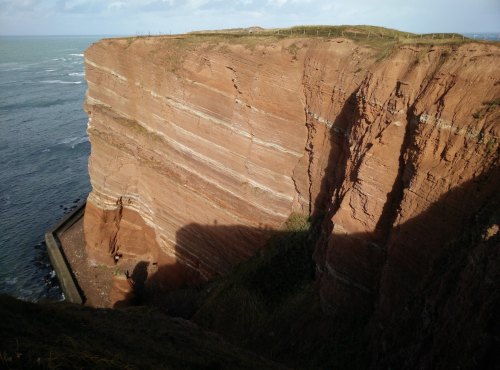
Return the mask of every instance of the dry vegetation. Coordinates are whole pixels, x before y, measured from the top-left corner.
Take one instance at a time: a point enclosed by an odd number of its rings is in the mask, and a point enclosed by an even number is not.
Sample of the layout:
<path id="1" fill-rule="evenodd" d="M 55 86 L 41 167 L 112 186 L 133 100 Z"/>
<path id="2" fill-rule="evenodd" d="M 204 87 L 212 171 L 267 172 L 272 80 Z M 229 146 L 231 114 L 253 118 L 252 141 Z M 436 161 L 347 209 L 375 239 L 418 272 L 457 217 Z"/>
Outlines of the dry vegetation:
<path id="1" fill-rule="evenodd" d="M 358 26 L 297 26 L 289 28 L 271 29 L 252 28 L 248 29 L 233 29 L 213 31 L 201 31 L 180 35 L 160 35 L 155 37 L 163 38 L 169 41 L 173 46 L 187 46 L 202 43 L 214 44 L 221 43 L 251 45 L 260 45 L 288 38 L 315 37 L 322 39 L 337 38 L 342 37 L 353 40 L 364 45 L 384 49 L 399 44 L 433 44 L 458 44 L 470 42 L 480 42 L 487 43 L 487 41 L 476 41 L 459 34 L 451 33 L 415 34 L 381 27 L 360 25 Z M 150 36 L 145 35 L 125 38 L 131 42 Z"/>
<path id="2" fill-rule="evenodd" d="M 460 34 L 450 33 L 415 34 L 381 27 L 361 25 L 353 26 L 342 25 L 344 26 L 297 26 L 289 28 L 271 29 L 265 29 L 256 27 L 244 29 L 232 29 L 208 31 L 201 31 L 178 35 L 138 36 L 123 38 L 129 47 L 136 41 L 151 37 L 165 40 L 164 47 L 160 47 L 155 53 L 162 56 L 162 65 L 168 70 L 176 74 L 186 54 L 196 49 L 196 47 L 202 44 L 209 48 L 213 48 L 222 53 L 228 52 L 228 45 L 241 45 L 248 49 L 253 51 L 256 47 L 269 45 L 287 39 L 311 38 L 321 40 L 327 40 L 337 38 L 344 38 L 349 39 L 363 46 L 375 49 L 375 60 L 380 61 L 392 54 L 396 47 L 403 45 L 425 45 L 429 46 L 436 45 L 458 45 L 471 42 L 492 43 L 494 41 L 479 41 L 470 39 Z M 295 58 L 297 51 L 293 44 L 286 49 Z"/>

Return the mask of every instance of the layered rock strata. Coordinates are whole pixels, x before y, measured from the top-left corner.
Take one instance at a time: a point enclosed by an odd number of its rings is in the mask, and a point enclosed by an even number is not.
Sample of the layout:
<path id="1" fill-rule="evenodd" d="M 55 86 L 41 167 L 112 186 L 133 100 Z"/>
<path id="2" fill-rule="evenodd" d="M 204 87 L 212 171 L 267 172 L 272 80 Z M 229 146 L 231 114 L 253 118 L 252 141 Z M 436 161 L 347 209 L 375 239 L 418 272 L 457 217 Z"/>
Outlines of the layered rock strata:
<path id="1" fill-rule="evenodd" d="M 88 132 L 92 146 L 89 168 L 93 190 L 88 199 L 84 223 L 88 254 L 99 263 L 113 264 L 114 257 L 148 262 L 160 285 L 165 288 L 202 281 L 227 272 L 235 264 L 253 255 L 292 212 L 326 217 L 315 255 L 326 309 L 364 308 L 377 303 L 389 310 L 399 304 L 424 275 L 441 248 L 498 186 L 498 158 L 500 75 L 497 67 L 500 54 L 498 46 L 475 43 L 450 46 L 398 46 L 385 59 L 380 51 L 345 39 L 268 38 L 250 37 L 236 41 L 195 36 L 103 40 L 87 50 L 85 58 L 88 89 L 86 108 L 89 114 Z M 447 196 L 448 192 L 477 179 L 478 185 L 472 194 Z M 430 207 L 439 199 L 443 207 Z"/>
<path id="2" fill-rule="evenodd" d="M 324 226 L 325 235 L 318 245 L 315 256 L 320 270 L 323 302 L 330 310 L 368 308 L 374 304 L 387 314 L 401 306 L 419 284 L 448 243 L 473 221 L 473 216 L 484 207 L 500 188 L 498 145 L 500 130 L 500 110 L 496 109 L 500 100 L 500 74 L 496 66 L 500 55 L 498 46 L 472 44 L 458 47 L 401 47 L 387 59 L 372 67 L 353 97 L 354 113 L 342 146 L 344 155 L 333 158 L 333 168 L 341 169 L 341 176 L 336 180 L 328 220 Z"/>
<path id="3" fill-rule="evenodd" d="M 314 154 L 307 150 L 311 127 L 305 125 L 317 106 L 306 102 L 305 86 L 323 86 L 325 93 L 321 98 L 330 100 L 331 118 L 342 108 L 344 98 L 362 82 L 362 76 L 348 73 L 359 67 L 359 60 L 352 60 L 352 49 L 360 49 L 350 41 L 317 42 L 310 40 L 259 41 L 258 45 L 234 44 L 198 41 L 195 37 L 182 38 L 153 38 L 104 40 L 88 49 L 85 55 L 88 90 L 86 108 L 89 114 L 88 132 L 93 147 L 89 167 L 93 190 L 89 197 L 85 218 L 86 240 L 90 256 L 100 263 L 112 263 L 114 255 L 150 262 L 156 266 L 171 266 L 163 269 L 169 281 L 194 282 L 227 272 L 232 266 L 255 253 L 292 212 L 308 213 L 321 185 L 321 167 L 326 165 L 321 149 Z M 328 121 L 317 126 L 323 137 L 314 147 L 323 147 L 327 159 L 330 148 Z M 338 65 L 324 77 L 304 75 L 306 59 L 310 69 L 322 69 L 333 60 Z M 213 224 L 222 226 L 216 234 L 210 231 Z M 196 230 L 187 234 L 191 224 Z"/>

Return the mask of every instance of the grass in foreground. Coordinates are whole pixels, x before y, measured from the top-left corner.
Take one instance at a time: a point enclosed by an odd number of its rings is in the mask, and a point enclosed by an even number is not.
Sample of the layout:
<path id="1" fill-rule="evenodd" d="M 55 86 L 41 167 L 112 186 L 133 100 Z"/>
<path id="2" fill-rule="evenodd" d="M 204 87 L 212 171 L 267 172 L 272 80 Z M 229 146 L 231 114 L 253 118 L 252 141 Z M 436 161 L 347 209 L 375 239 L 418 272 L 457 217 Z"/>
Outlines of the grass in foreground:
<path id="1" fill-rule="evenodd" d="M 169 317 L 153 308 L 141 307 L 114 310 L 94 309 L 61 303 L 50 303 L 36 304 L 24 302 L 5 296 L 0 296 L 0 368 L 5 369 L 253 369 L 273 369 L 282 368 L 250 353 L 240 350 L 213 334 L 208 334 L 188 321 Z"/>

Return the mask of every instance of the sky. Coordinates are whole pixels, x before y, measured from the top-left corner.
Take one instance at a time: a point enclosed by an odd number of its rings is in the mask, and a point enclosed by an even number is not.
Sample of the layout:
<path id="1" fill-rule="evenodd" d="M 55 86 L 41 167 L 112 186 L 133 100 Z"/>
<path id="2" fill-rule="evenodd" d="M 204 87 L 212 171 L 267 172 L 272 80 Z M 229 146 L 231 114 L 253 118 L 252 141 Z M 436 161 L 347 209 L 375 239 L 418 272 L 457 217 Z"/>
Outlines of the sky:
<path id="1" fill-rule="evenodd" d="M 500 0 L 236 0 L 230 1 L 220 0 L 19 0 L 0 0 L 0 35 L 132 35 L 181 33 L 198 30 L 233 28 L 259 26 L 267 28 L 286 27 L 297 25 L 314 25 L 369 24 L 418 33 L 443 32 L 489 32 L 500 33 Z"/>

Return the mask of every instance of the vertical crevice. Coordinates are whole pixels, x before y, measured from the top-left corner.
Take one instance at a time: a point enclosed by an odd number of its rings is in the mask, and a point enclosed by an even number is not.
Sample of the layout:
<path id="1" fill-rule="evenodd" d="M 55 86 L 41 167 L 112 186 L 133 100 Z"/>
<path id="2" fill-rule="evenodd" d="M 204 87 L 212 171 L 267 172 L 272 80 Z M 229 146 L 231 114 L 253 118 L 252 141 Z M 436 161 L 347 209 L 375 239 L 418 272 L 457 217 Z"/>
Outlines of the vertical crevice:
<path id="1" fill-rule="evenodd" d="M 123 210 L 123 206 L 122 197 L 119 197 L 116 203 L 117 205 L 116 215 L 114 220 L 115 228 L 113 235 L 110 239 L 109 248 L 109 252 L 111 256 L 113 256 L 117 255 L 119 247 L 117 242 L 120 225 L 122 217 Z"/>
<path id="2" fill-rule="evenodd" d="M 411 146 L 413 135 L 415 118 L 414 113 L 414 107 L 412 106 L 407 109 L 407 112 L 405 130 L 404 136 L 399 155 L 399 162 L 397 175 L 391 190 L 388 194 L 386 203 L 385 203 L 380 217 L 375 228 L 379 237 L 378 243 L 382 246 L 386 245 L 390 237 L 393 225 L 399 213 L 404 194 L 404 190 L 408 185 L 408 171 L 412 172 L 407 162 L 408 152 Z"/>
<path id="3" fill-rule="evenodd" d="M 330 217 L 338 210 L 343 196 L 342 191 L 342 185 L 346 177 L 347 165 L 350 158 L 349 137 L 353 124 L 357 119 L 359 113 L 356 107 L 356 97 L 358 90 L 357 88 L 345 101 L 340 112 L 333 122 L 329 133 L 330 137 L 330 151 L 324 177 L 323 178 L 320 187 L 320 191 L 316 199 L 314 208 L 318 214 L 321 213 Z"/>
<path id="4" fill-rule="evenodd" d="M 313 141 L 315 130 L 314 125 L 308 117 L 307 112 L 307 106 L 306 104 L 305 115 L 305 120 L 306 120 L 305 124 L 308 132 L 307 137 L 306 145 L 305 149 L 308 157 L 307 173 L 308 181 L 308 212 L 309 216 L 313 216 L 313 202 L 312 185 L 313 181 L 312 169 L 314 157 L 314 148 Z"/>

